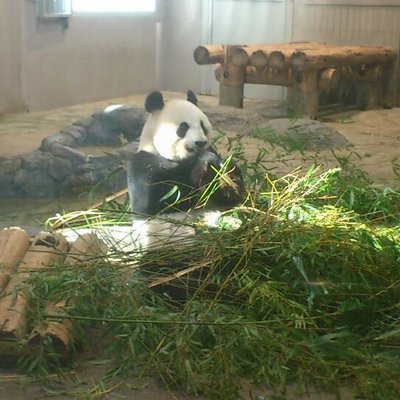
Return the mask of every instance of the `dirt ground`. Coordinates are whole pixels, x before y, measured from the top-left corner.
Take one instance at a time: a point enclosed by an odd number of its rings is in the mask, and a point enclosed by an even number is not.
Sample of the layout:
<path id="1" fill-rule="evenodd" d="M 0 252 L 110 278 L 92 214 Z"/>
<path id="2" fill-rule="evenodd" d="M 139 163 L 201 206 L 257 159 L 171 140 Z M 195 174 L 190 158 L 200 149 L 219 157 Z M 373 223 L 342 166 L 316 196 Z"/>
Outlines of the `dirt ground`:
<path id="1" fill-rule="evenodd" d="M 367 172 L 373 181 L 380 185 L 392 185 L 399 183 L 393 170 L 393 162 L 400 162 L 400 108 L 364 111 L 350 111 L 323 117 L 319 119 L 329 127 L 335 129 L 351 143 L 352 147 L 345 149 L 334 149 L 337 157 L 346 157 L 350 156 L 355 165 Z M 144 103 L 144 95 L 117 98 L 42 112 L 0 116 L 0 157 L 22 154 L 38 148 L 42 139 L 60 130 L 80 118 L 85 117 L 112 104 L 125 104 L 138 107 L 142 107 Z M 273 148 L 268 150 L 271 155 L 271 170 L 287 172 L 301 164 L 307 164 L 311 158 L 326 166 L 337 165 L 337 160 L 332 154 L 331 149 L 306 151 L 302 154 L 293 152 L 289 154 L 281 149 Z M 283 115 L 285 110 L 275 102 L 269 101 L 258 101 L 246 100 L 245 109 L 238 111 L 244 115 L 247 111 L 260 113 L 262 116 L 275 118 Z M 264 141 L 250 137 L 243 140 L 245 154 L 249 160 L 253 159 L 258 152 L 259 147 L 269 147 Z M 209 96 L 198 96 L 201 103 L 209 107 L 217 106 L 219 99 Z M 166 99 L 182 96 L 183 94 L 165 93 Z M 229 127 L 223 131 L 230 135 Z M 247 119 L 246 124 L 252 124 L 252 121 Z"/>
<path id="2" fill-rule="evenodd" d="M 338 165 L 337 157 L 350 158 L 355 165 L 368 173 L 370 177 L 376 184 L 386 186 L 399 186 L 399 179 L 393 169 L 394 163 L 400 163 L 400 108 L 360 112 L 348 112 L 327 116 L 321 119 L 327 126 L 336 130 L 347 139 L 351 146 L 346 148 L 334 149 L 336 156 L 332 153 L 332 149 L 297 151 L 288 151 L 271 145 L 262 140 L 249 137 L 243 138 L 244 151 L 247 159 L 254 159 L 260 148 L 268 148 L 267 166 L 277 175 L 292 171 L 299 165 L 307 166 L 313 162 L 321 163 L 325 168 Z M 176 391 L 164 390 L 160 382 L 147 378 L 130 380 L 113 387 L 113 383 L 102 385 L 100 380 L 105 368 L 92 362 L 76 370 L 61 383 L 55 380 L 51 388 L 46 390 L 26 377 L 18 375 L 13 369 L 0 368 L 0 400 L 28 400 L 50 398 L 59 400 L 76 399 L 111 399 L 115 398 L 145 400 L 190 400 L 195 398 Z M 134 106 L 143 106 L 144 96 L 137 96 L 114 99 L 37 113 L 0 116 L 0 157 L 22 154 L 38 148 L 41 140 L 79 119 L 112 104 L 126 104 Z M 246 101 L 244 113 L 248 110 L 256 111 L 268 116 L 279 117 L 283 110 L 273 102 Z M 310 400 L 336 398 L 327 395 L 323 396 L 316 393 L 300 394 L 286 394 L 285 399 Z M 243 394 L 243 399 L 271 399 L 267 392 L 247 389 Z M 9 212 L 10 203 L 14 207 L 18 202 L 11 200 L 7 202 L 0 202 L 0 218 Z M 200 96 L 200 101 L 209 106 L 216 106 L 218 102 L 217 98 Z M 10 214 L 18 224 L 18 213 Z M 44 214 L 48 211 L 48 203 L 44 203 Z M 233 135 L 228 126 L 225 132 L 229 135 Z M 176 96 L 169 92 L 167 99 Z M 36 208 L 36 212 L 41 212 L 41 208 Z M 342 399 L 350 399 L 346 395 Z M 26 207 L 26 203 L 20 205 Z"/>

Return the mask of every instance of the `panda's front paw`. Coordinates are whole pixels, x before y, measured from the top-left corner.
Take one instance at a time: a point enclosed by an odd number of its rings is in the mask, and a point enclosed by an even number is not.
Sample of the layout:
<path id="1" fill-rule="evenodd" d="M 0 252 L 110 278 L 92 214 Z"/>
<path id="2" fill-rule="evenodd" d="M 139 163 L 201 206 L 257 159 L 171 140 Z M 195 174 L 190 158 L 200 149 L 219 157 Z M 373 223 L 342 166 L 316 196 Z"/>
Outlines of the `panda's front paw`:
<path id="1" fill-rule="evenodd" d="M 206 150 L 199 155 L 199 160 L 212 165 L 217 166 L 219 167 L 221 163 L 221 159 L 216 153 L 209 151 Z"/>

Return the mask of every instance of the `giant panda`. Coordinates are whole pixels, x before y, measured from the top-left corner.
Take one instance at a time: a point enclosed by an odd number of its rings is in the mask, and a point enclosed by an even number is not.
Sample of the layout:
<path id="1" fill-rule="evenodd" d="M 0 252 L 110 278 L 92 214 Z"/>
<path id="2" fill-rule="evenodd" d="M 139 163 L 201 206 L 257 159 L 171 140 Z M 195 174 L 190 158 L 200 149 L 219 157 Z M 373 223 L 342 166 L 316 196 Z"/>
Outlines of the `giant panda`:
<path id="1" fill-rule="evenodd" d="M 146 96 L 145 109 L 150 114 L 143 127 L 137 152 L 127 162 L 128 189 L 133 216 L 138 218 L 198 209 L 226 209 L 237 205 L 243 200 L 245 191 L 241 171 L 233 161 L 222 159 L 211 145 L 213 130 L 208 117 L 200 110 L 195 94 L 189 89 L 186 100 L 176 99 L 165 102 L 161 92 L 155 91 Z M 207 189 L 212 195 L 207 195 Z"/>

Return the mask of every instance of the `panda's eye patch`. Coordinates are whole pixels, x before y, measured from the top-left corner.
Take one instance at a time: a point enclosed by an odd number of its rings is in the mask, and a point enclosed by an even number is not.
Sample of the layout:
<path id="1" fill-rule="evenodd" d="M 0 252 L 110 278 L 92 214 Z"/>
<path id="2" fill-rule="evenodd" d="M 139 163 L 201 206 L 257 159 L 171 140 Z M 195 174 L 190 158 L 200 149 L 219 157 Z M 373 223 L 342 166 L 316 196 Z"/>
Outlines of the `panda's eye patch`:
<path id="1" fill-rule="evenodd" d="M 206 136 L 208 135 L 208 131 L 205 126 L 202 120 L 200 123 L 200 124 L 204 134 Z"/>
<path id="2" fill-rule="evenodd" d="M 182 122 L 179 126 L 177 130 L 177 133 L 178 137 L 183 138 L 184 138 L 186 134 L 189 129 L 189 125 L 185 122 Z"/>

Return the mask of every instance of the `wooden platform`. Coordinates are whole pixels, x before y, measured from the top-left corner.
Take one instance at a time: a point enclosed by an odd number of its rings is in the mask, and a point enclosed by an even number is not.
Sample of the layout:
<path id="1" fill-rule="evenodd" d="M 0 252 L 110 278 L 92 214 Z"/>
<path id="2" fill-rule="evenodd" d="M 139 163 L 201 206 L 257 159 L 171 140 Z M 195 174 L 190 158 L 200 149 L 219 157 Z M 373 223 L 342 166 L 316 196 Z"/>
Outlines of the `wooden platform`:
<path id="1" fill-rule="evenodd" d="M 288 105 L 295 114 L 316 117 L 321 110 L 330 106 L 354 106 L 364 110 L 388 105 L 387 95 L 397 53 L 390 47 L 339 46 L 310 42 L 291 42 L 287 43 L 252 45 L 207 45 L 197 47 L 194 52 L 194 59 L 199 65 L 216 64 L 215 75 L 220 84 L 219 100 L 221 105 L 227 105 L 239 108 L 243 107 L 244 84 L 264 84 L 288 87 Z"/>
<path id="2" fill-rule="evenodd" d="M 45 269 L 51 268 L 55 265 L 75 266 L 79 265 L 83 266 L 106 254 L 107 246 L 93 234 L 82 234 L 71 245 L 61 233 L 41 232 L 35 236 L 30 238 L 23 229 L 16 227 L 11 227 L 0 230 L 0 357 L 13 355 L 17 353 L 18 341 L 28 337 L 33 347 L 50 336 L 52 341 L 58 348 L 60 352 L 66 351 L 70 342 L 70 334 L 71 322 L 64 318 L 57 318 L 57 315 L 65 314 L 65 305 L 74 299 L 63 299 L 57 303 L 47 302 L 46 311 L 55 318 L 50 318 L 44 322 L 29 325 L 26 313 L 28 306 L 27 302 L 28 282 L 26 278 Z"/>

